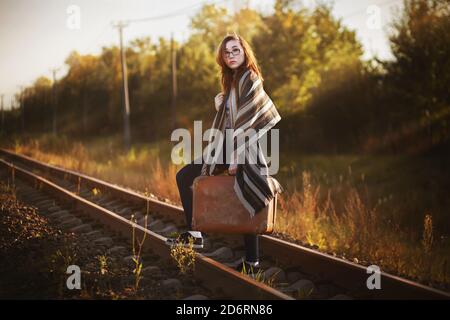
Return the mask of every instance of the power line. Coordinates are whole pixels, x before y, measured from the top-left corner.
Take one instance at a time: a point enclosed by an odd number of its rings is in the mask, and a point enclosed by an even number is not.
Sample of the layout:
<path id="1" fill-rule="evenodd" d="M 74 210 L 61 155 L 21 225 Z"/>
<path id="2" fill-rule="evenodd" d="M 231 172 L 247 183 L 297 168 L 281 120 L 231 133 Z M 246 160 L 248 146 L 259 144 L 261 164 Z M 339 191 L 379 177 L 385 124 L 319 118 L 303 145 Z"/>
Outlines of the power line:
<path id="1" fill-rule="evenodd" d="M 169 18 L 185 14 L 185 11 L 189 10 L 202 5 L 208 4 L 208 1 L 203 1 L 201 2 L 193 5 L 178 9 L 168 13 L 161 15 L 153 16 L 144 18 L 130 19 L 122 20 L 123 22 L 128 23 L 144 22 L 158 20 Z M 231 1 L 229 0 L 223 0 L 219 1 L 214 1 L 210 3 L 212 4 L 216 4 L 216 5 L 220 4 Z"/>

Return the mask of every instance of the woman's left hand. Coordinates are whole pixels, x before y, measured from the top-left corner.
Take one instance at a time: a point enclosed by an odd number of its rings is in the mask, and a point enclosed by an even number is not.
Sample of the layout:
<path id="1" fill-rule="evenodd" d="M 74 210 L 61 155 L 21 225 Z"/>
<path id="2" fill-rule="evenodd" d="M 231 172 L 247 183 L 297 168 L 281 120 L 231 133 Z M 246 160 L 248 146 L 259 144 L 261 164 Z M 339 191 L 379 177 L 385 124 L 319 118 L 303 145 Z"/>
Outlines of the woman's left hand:
<path id="1" fill-rule="evenodd" d="M 237 170 L 237 166 L 235 167 L 230 166 L 228 169 L 229 176 L 230 175 L 235 175 Z"/>
<path id="2" fill-rule="evenodd" d="M 214 99 L 215 107 L 216 111 L 219 111 L 220 105 L 221 105 L 223 101 L 224 96 L 225 95 L 221 92 L 217 94 Z"/>

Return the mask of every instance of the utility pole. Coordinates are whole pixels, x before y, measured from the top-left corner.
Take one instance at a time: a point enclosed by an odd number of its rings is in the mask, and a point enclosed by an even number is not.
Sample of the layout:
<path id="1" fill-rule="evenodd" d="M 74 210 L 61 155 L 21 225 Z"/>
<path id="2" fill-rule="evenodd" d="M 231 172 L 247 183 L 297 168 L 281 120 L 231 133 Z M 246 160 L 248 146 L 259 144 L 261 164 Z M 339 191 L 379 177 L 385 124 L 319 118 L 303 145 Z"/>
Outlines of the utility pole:
<path id="1" fill-rule="evenodd" d="M 123 84 L 123 111 L 124 118 L 123 116 L 124 124 L 124 145 L 126 150 L 129 150 L 130 146 L 130 119 L 129 121 L 130 115 L 130 109 L 129 102 L 128 87 L 127 72 L 125 51 L 123 45 L 123 28 L 129 24 L 122 21 L 120 21 L 112 25 L 118 29 L 119 33 L 120 42 L 121 64 Z"/>
<path id="2" fill-rule="evenodd" d="M 16 108 L 16 100 L 13 94 L 10 98 L 10 110 L 12 114 L 13 112 Z M 12 124 L 14 134 L 17 129 L 18 125 L 17 122 L 17 118 L 14 124 Z M 12 119 L 14 119 L 13 117 Z"/>
<path id="3" fill-rule="evenodd" d="M 57 91 L 56 76 L 56 72 L 59 70 L 57 69 L 52 69 L 53 82 L 52 89 L 52 104 L 53 108 L 52 127 L 52 132 L 55 137 L 57 133 Z"/>
<path id="4" fill-rule="evenodd" d="M 171 107 L 172 113 L 172 130 L 176 129 L 176 111 L 177 89 L 177 79 L 176 50 L 173 35 L 173 31 L 171 34 L 171 54 L 172 86 L 172 109 Z"/>
<path id="5" fill-rule="evenodd" d="M 21 86 L 20 93 L 20 98 L 19 96 L 20 101 L 21 115 L 21 120 L 22 132 L 26 131 L 25 130 L 25 99 L 24 94 L 25 96 L 25 90 L 23 86 Z"/>
<path id="6" fill-rule="evenodd" d="M 1 98 L 1 131 L 0 131 L 2 134 L 5 130 L 4 129 L 4 107 L 3 102 L 4 96 L 2 93 Z"/>

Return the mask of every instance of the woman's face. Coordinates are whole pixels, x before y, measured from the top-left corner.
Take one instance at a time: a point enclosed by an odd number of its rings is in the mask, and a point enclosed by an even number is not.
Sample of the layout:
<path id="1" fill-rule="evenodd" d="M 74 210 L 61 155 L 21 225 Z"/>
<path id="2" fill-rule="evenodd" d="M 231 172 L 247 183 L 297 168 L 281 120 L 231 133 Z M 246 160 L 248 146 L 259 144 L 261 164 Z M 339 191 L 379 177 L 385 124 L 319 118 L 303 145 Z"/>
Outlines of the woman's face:
<path id="1" fill-rule="evenodd" d="M 222 53 L 225 61 L 228 67 L 234 70 L 240 66 L 244 61 L 244 51 L 238 40 L 230 40 L 226 43 L 225 48 L 225 52 Z"/>

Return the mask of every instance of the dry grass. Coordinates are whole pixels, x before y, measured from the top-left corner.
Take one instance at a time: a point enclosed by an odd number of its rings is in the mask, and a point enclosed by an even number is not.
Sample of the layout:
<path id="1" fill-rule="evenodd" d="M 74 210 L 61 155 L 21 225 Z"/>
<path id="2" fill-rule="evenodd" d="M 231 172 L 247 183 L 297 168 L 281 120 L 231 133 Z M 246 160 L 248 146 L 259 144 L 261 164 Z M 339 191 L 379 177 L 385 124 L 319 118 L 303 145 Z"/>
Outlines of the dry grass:
<path id="1" fill-rule="evenodd" d="M 159 151 L 151 150 L 147 147 L 140 148 L 132 147 L 129 152 L 123 153 L 113 150 L 120 150 L 113 144 L 106 144 L 100 142 L 94 146 L 88 148 L 78 142 L 72 144 L 68 143 L 55 143 L 51 137 L 47 136 L 41 139 L 32 139 L 24 145 L 16 141 L 13 150 L 18 153 L 28 155 L 34 158 L 49 164 L 81 172 L 115 184 L 136 190 L 142 191 L 147 190 L 150 196 L 156 196 L 168 199 L 178 199 L 178 193 L 176 186 L 173 182 L 176 181 L 176 173 L 179 168 L 172 165 L 163 166 L 158 155 Z"/>
<path id="2" fill-rule="evenodd" d="M 176 241 L 174 245 L 170 248 L 170 254 L 172 258 L 175 262 L 178 268 L 180 273 L 183 274 L 190 273 L 195 271 L 195 263 L 196 253 L 193 247 L 194 239 L 190 237 L 189 240 L 188 247 L 184 247 L 184 243 L 180 242 L 180 237 L 178 236 Z"/>
<path id="3" fill-rule="evenodd" d="M 381 197 L 372 205 L 363 173 L 356 184 L 350 166 L 348 178 L 341 175 L 335 181 L 326 175 L 325 180 L 313 179 L 311 172 L 304 170 L 289 172 L 290 180 L 281 181 L 286 187 L 286 192 L 279 197 L 279 211 L 276 231 L 312 245 L 317 245 L 321 251 L 335 253 L 339 256 L 344 256 L 364 264 L 375 264 L 380 266 L 382 270 L 405 276 L 426 283 L 439 283 L 450 284 L 450 267 L 448 263 L 450 256 L 450 245 L 433 236 L 433 212 L 423 212 L 423 226 L 417 226 L 416 230 L 406 230 L 400 227 L 393 213 L 403 210 L 402 204 L 392 201 L 392 195 Z M 104 180 L 136 190 L 169 199 L 174 203 L 180 204 L 176 181 L 176 173 L 179 168 L 169 163 L 163 155 L 171 152 L 160 152 L 159 147 L 146 146 L 133 148 L 127 153 L 118 153 L 117 143 L 109 141 L 86 147 L 79 143 L 47 141 L 48 137 L 40 140 L 32 140 L 25 144 L 16 143 L 14 148 L 16 152 L 29 155 L 39 160 L 67 168 L 77 170 Z"/>
<path id="4" fill-rule="evenodd" d="M 379 208 L 380 201 L 373 207 L 368 207 L 362 195 L 368 190 L 362 191 L 353 186 L 338 185 L 326 191 L 326 199 L 321 206 L 319 199 L 320 185 L 313 186 L 308 172 L 303 172 L 303 190 L 297 190 L 286 196 L 280 197 L 280 209 L 277 222 L 276 231 L 305 242 L 311 245 L 317 245 L 321 251 L 332 253 L 366 265 L 373 264 L 379 265 L 382 270 L 405 276 L 426 283 L 433 283 L 450 284 L 450 269 L 448 263 L 450 256 L 450 249 L 447 244 L 435 243 L 433 239 L 433 229 L 432 214 L 424 214 L 423 234 L 421 239 L 415 240 L 414 235 L 402 230 L 391 221 L 386 219 Z M 343 200 L 342 209 L 337 209 L 335 204 Z M 336 197 L 342 198 L 337 202 Z"/>

